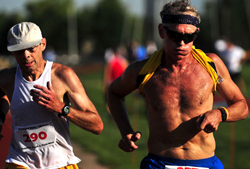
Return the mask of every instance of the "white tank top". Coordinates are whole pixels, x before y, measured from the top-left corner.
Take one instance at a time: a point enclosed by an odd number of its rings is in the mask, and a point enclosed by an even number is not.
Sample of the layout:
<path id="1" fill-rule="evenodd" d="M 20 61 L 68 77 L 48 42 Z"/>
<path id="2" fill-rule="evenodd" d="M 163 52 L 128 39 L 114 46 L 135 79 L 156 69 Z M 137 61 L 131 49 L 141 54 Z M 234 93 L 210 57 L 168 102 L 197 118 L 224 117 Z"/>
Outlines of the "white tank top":
<path id="1" fill-rule="evenodd" d="M 11 102 L 10 110 L 13 122 L 12 126 L 13 132 L 11 143 L 9 149 L 9 153 L 6 162 L 11 163 L 15 163 L 30 168 L 39 168 L 48 169 L 59 168 L 80 162 L 80 159 L 74 155 L 70 139 L 69 124 L 68 120 L 63 117 L 59 118 L 57 114 L 47 110 L 33 101 L 29 90 L 34 89 L 33 85 L 37 84 L 46 87 L 48 80 L 51 84 L 51 69 L 53 62 L 47 61 L 44 71 L 40 77 L 35 81 L 30 82 L 23 78 L 21 70 L 19 66 L 17 66 L 14 90 Z"/>

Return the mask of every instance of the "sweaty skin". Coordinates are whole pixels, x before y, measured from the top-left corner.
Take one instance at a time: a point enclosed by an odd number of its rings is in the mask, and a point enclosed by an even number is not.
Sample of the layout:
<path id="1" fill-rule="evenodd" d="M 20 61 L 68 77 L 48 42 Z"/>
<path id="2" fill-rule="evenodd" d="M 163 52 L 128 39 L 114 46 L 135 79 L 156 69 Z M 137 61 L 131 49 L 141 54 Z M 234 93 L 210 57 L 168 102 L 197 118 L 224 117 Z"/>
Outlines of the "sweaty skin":
<path id="1" fill-rule="evenodd" d="M 149 111 L 149 122 L 150 136 L 148 142 L 148 148 L 150 153 L 175 158 L 182 159 L 197 158 L 195 159 L 210 157 L 214 155 L 215 143 L 212 133 L 208 134 L 196 127 L 199 115 L 204 113 L 212 109 L 213 101 L 213 96 L 212 92 L 213 82 L 210 76 L 202 66 L 194 59 L 190 54 L 186 60 L 182 63 L 186 66 L 165 66 L 161 65 L 157 70 L 154 75 L 145 86 L 143 91 Z"/>
<path id="2" fill-rule="evenodd" d="M 193 57 L 190 53 L 192 48 L 193 42 L 186 44 L 182 41 L 180 43 L 176 43 L 167 38 L 166 34 L 161 24 L 159 26 L 159 33 L 164 42 L 164 51 L 162 63 L 156 70 L 154 74 L 151 78 L 145 85 L 142 92 L 146 102 L 148 113 L 149 126 L 148 151 L 153 154 L 171 158 L 197 160 L 212 157 L 216 146 L 213 134 L 218 128 L 219 124 L 222 120 L 220 111 L 217 109 L 213 109 L 213 80 L 209 74 Z M 128 118 L 124 100 L 125 96 L 132 92 L 136 89 L 136 79 L 146 60 L 133 63 L 128 67 L 123 75 L 112 83 L 109 89 L 108 100 L 111 113 L 117 124 L 122 136 L 119 147 L 126 152 L 130 152 L 138 148 L 136 142 L 142 135 L 133 131 Z M 225 66 L 219 57 L 214 54 L 207 54 L 215 63 L 218 73 L 224 78 L 224 82 L 217 85 L 217 89 L 226 101 L 228 105 L 229 117 L 226 121 L 237 121 L 246 118 L 248 111 L 246 102 L 238 87 L 233 83 Z M 196 27 L 186 24 L 169 24 L 169 29 L 184 33 L 191 33 L 195 31 Z"/>

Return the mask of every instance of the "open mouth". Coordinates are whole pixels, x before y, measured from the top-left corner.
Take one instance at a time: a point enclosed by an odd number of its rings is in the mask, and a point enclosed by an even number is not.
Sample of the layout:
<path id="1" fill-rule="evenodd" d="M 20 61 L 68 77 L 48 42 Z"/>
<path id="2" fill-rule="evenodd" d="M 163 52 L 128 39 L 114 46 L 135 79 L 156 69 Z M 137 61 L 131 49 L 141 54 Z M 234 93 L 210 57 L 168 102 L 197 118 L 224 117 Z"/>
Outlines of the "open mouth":
<path id="1" fill-rule="evenodd" d="M 26 62 L 23 64 L 27 67 L 31 66 L 33 64 L 33 60 L 32 62 Z"/>

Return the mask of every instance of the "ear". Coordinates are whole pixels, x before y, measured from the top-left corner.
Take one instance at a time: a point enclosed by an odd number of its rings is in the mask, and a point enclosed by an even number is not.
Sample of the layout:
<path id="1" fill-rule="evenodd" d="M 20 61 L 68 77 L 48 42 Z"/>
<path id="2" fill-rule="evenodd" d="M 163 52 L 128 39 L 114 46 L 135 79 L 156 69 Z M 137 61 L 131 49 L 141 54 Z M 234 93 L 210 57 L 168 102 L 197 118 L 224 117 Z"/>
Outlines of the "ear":
<path id="1" fill-rule="evenodd" d="M 161 23 L 160 25 L 159 23 L 158 28 L 158 32 L 162 40 L 163 38 L 164 40 L 164 31 L 165 31 Z"/>
<path id="2" fill-rule="evenodd" d="M 43 52 L 46 48 L 46 43 L 47 45 L 46 38 L 43 38 L 41 41 L 41 47 Z"/>

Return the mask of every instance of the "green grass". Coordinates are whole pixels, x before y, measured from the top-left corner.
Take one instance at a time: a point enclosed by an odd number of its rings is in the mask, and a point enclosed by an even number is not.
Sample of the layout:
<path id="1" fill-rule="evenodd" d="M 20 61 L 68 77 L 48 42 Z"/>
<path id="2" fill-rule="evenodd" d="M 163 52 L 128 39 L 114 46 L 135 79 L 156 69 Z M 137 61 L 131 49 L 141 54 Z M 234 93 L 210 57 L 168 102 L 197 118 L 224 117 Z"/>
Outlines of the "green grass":
<path id="1" fill-rule="evenodd" d="M 106 110 L 104 96 L 102 92 L 102 70 L 91 72 L 87 74 L 78 74 L 86 90 L 89 97 L 96 107 L 104 123 L 104 129 L 102 134 L 97 136 L 81 129 L 71 123 L 71 128 L 70 126 L 72 140 L 80 144 L 87 151 L 93 152 L 98 155 L 99 162 L 110 167 L 110 169 L 138 169 L 140 165 L 140 161 L 147 155 L 147 149 L 148 127 L 147 114 L 144 101 L 134 93 L 129 95 L 126 100 L 130 121 L 134 128 L 142 132 L 142 138 L 137 143 L 140 148 L 132 153 L 125 153 L 117 147 L 118 143 L 121 137 L 116 125 Z M 228 169 L 230 164 L 230 158 L 234 157 L 234 169 L 249 169 L 250 167 L 250 126 L 250 117 L 245 120 L 235 123 L 235 151 L 234 156 L 230 156 L 230 134 L 234 130 L 230 129 L 233 125 L 230 123 L 224 123 L 219 125 L 219 130 L 214 133 L 217 144 L 216 153 L 217 157 L 221 160 L 224 165 L 225 169 Z M 246 65 L 243 70 L 243 76 L 247 84 L 250 86 L 250 79 L 247 78 L 250 68 Z M 248 91 L 248 96 L 250 96 L 250 91 Z"/>

